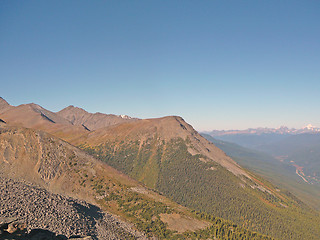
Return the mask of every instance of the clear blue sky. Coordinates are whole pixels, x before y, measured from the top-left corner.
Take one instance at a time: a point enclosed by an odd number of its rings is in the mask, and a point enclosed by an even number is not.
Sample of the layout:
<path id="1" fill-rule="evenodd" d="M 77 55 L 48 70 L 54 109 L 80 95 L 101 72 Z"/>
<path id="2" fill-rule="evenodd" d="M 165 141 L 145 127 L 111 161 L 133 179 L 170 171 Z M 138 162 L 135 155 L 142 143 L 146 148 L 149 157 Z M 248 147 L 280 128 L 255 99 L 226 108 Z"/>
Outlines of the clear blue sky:
<path id="1" fill-rule="evenodd" d="M 261 126 L 274 127 L 285 125 L 292 127 L 300 127 L 309 123 L 320 127 L 320 1 L 186 1 L 131 1 L 13 1 L 0 1 L 0 95 L 13 105 L 34 102 L 52 111 L 57 111 L 71 104 L 93 112 L 124 114 L 136 117 L 147 118 L 169 115 L 180 115 L 198 130 L 227 129 L 242 129 Z"/>

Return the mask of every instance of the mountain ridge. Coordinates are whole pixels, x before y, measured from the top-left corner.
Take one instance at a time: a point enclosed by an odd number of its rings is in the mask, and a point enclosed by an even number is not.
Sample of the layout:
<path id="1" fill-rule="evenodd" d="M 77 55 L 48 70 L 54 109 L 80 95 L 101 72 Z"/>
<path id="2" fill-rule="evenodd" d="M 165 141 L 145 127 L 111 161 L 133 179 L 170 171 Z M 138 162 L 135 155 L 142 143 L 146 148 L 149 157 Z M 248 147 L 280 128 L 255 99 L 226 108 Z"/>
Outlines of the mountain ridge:
<path id="1" fill-rule="evenodd" d="M 317 219 L 317 215 L 307 208 L 287 192 L 277 188 L 260 177 L 243 168 L 230 158 L 220 149 L 205 139 L 180 117 L 172 116 L 154 119 L 145 119 L 115 124 L 92 131 L 85 130 L 77 131 L 72 123 L 58 124 L 45 119 L 37 112 L 36 118 L 46 122 L 45 127 L 34 124 L 33 128 L 47 131 L 51 134 L 85 150 L 100 161 L 87 166 L 81 161 L 77 160 L 75 166 L 72 162 L 73 155 L 62 157 L 71 163 L 74 173 L 70 176 L 75 184 L 66 184 L 69 194 L 79 194 L 77 188 L 83 189 L 80 192 L 93 201 L 98 201 L 89 196 L 101 193 L 100 198 L 105 193 L 111 194 L 105 189 L 107 182 L 103 181 L 103 185 L 99 184 L 100 178 L 93 178 L 94 185 L 90 184 L 93 175 L 89 168 L 94 168 L 95 172 L 105 171 L 102 163 L 110 165 L 115 168 L 130 179 L 134 179 L 139 182 L 184 206 L 234 222 L 239 226 L 283 239 L 290 239 L 293 235 L 298 239 L 309 239 L 317 233 L 311 220 Z M 131 196 L 131 191 L 127 192 L 127 189 L 116 185 L 117 187 L 107 199 L 118 206 L 117 210 L 126 211 L 127 205 L 121 200 L 122 196 L 117 195 L 116 191 L 120 191 L 126 196 Z M 55 169 L 53 161 L 46 167 L 47 162 L 36 166 L 42 166 L 41 171 L 48 179 L 51 175 L 45 169 Z M 34 113 L 29 111 L 18 119 L 21 124 L 27 123 L 25 114 Z M 168 208 L 162 208 L 165 215 L 158 215 L 161 221 L 167 219 L 160 216 L 170 215 Z M 62 126 L 73 131 L 59 133 L 57 126 Z M 134 212 L 151 224 L 147 216 L 141 216 L 141 212 Z M 6 121 L 10 119 L 4 114 L 0 114 L 0 118 Z M 63 177 L 58 182 L 54 182 L 53 186 L 61 186 Z M 52 156 L 58 147 L 52 149 L 48 157 Z M 78 186 L 73 192 L 69 189 L 73 186 Z M 137 220 L 141 228 L 147 227 Z M 150 191 L 144 188 L 139 192 L 146 192 Z M 23 171 L 23 163 L 18 166 Z M 159 204 L 153 202 L 149 203 L 143 202 L 147 204 Z M 272 221 L 277 218 L 277 222 Z M 8 121 L 9 125 L 13 123 Z M 43 158 L 47 155 L 47 151 Z"/>
<path id="2" fill-rule="evenodd" d="M 12 107 L 6 100 L 1 97 L 0 98 L 0 114 L 6 111 Z"/>
<path id="3" fill-rule="evenodd" d="M 124 239 L 136 239 L 141 235 L 143 239 L 156 237 L 168 239 L 176 237 L 180 238 L 197 239 L 201 236 L 225 238 L 225 234 L 237 240 L 239 236 L 254 236 L 259 239 L 272 239 L 266 236 L 246 230 L 224 220 L 208 215 L 199 214 L 179 205 L 147 188 L 133 179 L 102 162 L 97 160 L 68 143 L 42 131 L 17 127 L 6 126 L 0 129 L 0 179 L 8 177 L 13 178 L 17 181 L 25 181 L 33 183 L 55 194 L 60 194 L 86 201 L 99 207 L 105 211 L 110 211 L 119 215 L 121 219 L 129 220 L 137 228 L 146 234 L 142 236 L 132 225 L 125 227 L 126 232 L 131 227 L 130 233 L 133 237 L 128 236 Z M 116 220 L 115 224 L 122 228 L 121 220 Z M 178 216 L 179 222 L 171 221 Z M 50 224 L 49 230 L 54 230 Z M 99 230 L 103 227 L 100 222 Z M 108 239 L 102 237 L 98 239 Z"/>
<path id="4" fill-rule="evenodd" d="M 135 118 L 132 118 L 126 115 L 122 115 L 106 114 L 98 112 L 96 113 L 90 113 L 85 110 L 81 108 L 71 105 L 56 113 L 57 115 L 62 117 L 68 120 L 74 125 L 82 125 L 89 129 L 90 131 L 116 124 L 129 121 L 135 121 L 139 119 Z"/>
<path id="5" fill-rule="evenodd" d="M 192 126 L 188 124 L 180 116 L 167 116 L 167 117 L 147 119 L 143 119 L 138 121 L 119 124 L 104 128 L 91 132 L 87 133 L 85 137 L 83 135 L 78 139 L 72 142 L 74 145 L 85 144 L 98 145 L 106 140 L 113 139 L 121 140 L 128 139 L 135 140 L 138 135 L 141 144 L 149 139 L 148 138 L 156 137 L 162 140 L 170 141 L 172 139 L 179 137 L 186 140 L 188 137 L 194 147 L 187 150 L 193 155 L 200 153 L 220 164 L 236 175 L 241 175 L 251 178 L 239 165 L 229 158 L 219 149 L 204 139 Z"/>
<path id="6" fill-rule="evenodd" d="M 293 128 L 289 128 L 285 126 L 282 126 L 278 128 L 270 128 L 264 127 L 254 128 L 250 128 L 243 130 L 221 130 L 203 131 L 203 133 L 208 134 L 214 137 L 217 136 L 229 135 L 240 134 L 270 134 L 274 133 L 279 134 L 291 134 L 312 133 L 316 133 L 320 132 L 320 128 L 318 127 L 313 126 L 309 123 L 308 125 L 299 129 Z"/>

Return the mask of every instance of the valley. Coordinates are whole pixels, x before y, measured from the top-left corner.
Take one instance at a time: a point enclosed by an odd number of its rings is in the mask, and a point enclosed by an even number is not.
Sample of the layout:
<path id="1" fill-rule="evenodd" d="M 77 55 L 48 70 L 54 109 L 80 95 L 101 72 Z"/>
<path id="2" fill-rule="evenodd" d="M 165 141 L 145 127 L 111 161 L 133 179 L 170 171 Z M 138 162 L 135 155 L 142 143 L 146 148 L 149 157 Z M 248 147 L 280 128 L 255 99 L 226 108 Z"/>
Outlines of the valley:
<path id="1" fill-rule="evenodd" d="M 275 184 L 286 188 L 296 195 L 306 203 L 318 210 L 320 209 L 320 197 L 319 172 L 320 168 L 319 141 L 320 134 L 318 128 L 310 126 L 302 129 L 294 129 L 290 130 L 284 127 L 279 130 L 273 129 L 263 129 L 247 131 L 234 131 L 225 135 L 224 132 L 214 133 L 214 137 L 208 134 L 203 134 L 206 138 L 216 144 L 235 160 L 241 164 L 263 176 Z"/>

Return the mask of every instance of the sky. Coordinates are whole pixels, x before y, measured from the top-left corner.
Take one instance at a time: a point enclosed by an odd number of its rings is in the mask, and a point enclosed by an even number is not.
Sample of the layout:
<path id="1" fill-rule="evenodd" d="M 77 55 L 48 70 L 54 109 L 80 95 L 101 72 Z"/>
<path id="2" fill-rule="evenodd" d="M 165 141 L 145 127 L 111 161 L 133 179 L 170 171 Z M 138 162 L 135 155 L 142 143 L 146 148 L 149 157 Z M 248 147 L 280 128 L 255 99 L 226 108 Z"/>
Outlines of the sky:
<path id="1" fill-rule="evenodd" d="M 274 127 L 285 126 L 299 128 L 309 124 L 320 126 L 320 1 L 280 1 L 276 0 L 262 1 L 221 1 L 155 0 L 91 1 L 73 0 L 63 1 L 28 1 L 2 0 L 0 4 L 0 96 L 13 105 L 35 102 L 50 111 L 58 111 L 69 105 L 81 107 L 88 111 L 127 115 L 140 118 L 152 118 L 178 114 L 199 131 L 218 129 L 242 129 L 257 127 Z"/>

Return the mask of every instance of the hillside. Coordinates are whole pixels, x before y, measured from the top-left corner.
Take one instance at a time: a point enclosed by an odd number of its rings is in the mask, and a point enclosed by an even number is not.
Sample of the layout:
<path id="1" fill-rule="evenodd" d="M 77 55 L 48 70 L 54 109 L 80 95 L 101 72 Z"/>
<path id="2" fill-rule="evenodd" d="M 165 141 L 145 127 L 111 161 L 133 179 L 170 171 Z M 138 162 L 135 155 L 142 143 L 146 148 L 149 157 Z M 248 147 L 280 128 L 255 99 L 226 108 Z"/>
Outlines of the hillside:
<path id="1" fill-rule="evenodd" d="M 294 174 L 298 176 L 303 181 L 309 184 L 315 184 L 319 195 L 320 179 L 320 137 L 319 128 L 313 126 L 309 124 L 309 125 L 301 129 L 290 129 L 283 127 L 279 129 L 272 129 L 264 128 L 243 130 L 243 131 L 238 130 L 222 131 L 211 131 L 210 136 L 220 140 L 238 144 L 243 147 L 254 149 L 272 156 L 274 158 L 292 168 L 294 168 Z"/>
<path id="2" fill-rule="evenodd" d="M 17 219 L 27 226 L 27 231 L 38 229 L 54 232 L 67 237 L 84 236 L 90 236 L 94 239 L 118 239 L 133 236 L 123 224 L 118 224 L 119 220 L 108 214 L 102 212 L 102 210 L 95 206 L 79 200 L 66 197 L 58 194 L 54 194 L 46 190 L 28 183 L 5 178 L 0 176 L 0 204 L 1 213 L 0 222 L 0 226 L 3 218 L 10 218 Z M 0 239 L 4 239 L 0 233 Z M 44 239 L 42 238 L 31 238 L 34 239 Z M 25 237 L 24 239 L 30 239 Z"/>
<path id="3" fill-rule="evenodd" d="M 0 174 L 4 179 L 12 178 L 16 181 L 26 181 L 35 184 L 46 191 L 86 201 L 91 204 L 97 205 L 103 210 L 119 215 L 122 221 L 112 214 L 112 218 L 116 220 L 125 239 L 144 237 L 173 238 L 177 237 L 190 239 L 216 237 L 223 239 L 239 239 L 240 235 L 252 239 L 269 239 L 268 237 L 246 230 L 229 222 L 211 215 L 192 212 L 145 187 L 132 179 L 65 142 L 43 132 L 34 130 L 7 126 L 0 129 Z M 109 227 L 99 221 L 99 228 Z M 49 230 L 53 231 L 52 227 L 48 226 Z M 172 221 L 176 218 L 180 221 Z M 124 223 L 123 220 L 130 223 Z M 137 231 L 141 231 L 144 235 Z"/>
<path id="4" fill-rule="evenodd" d="M 221 149 L 229 156 L 234 159 L 235 158 L 240 160 L 239 164 L 248 168 L 258 170 L 262 170 L 268 168 L 273 168 L 269 170 L 271 171 L 277 168 L 288 171 L 292 171 L 294 169 L 285 164 L 280 162 L 271 155 L 268 155 L 267 153 L 253 149 L 246 148 L 235 143 L 225 141 L 213 138 L 213 137 L 207 134 L 200 134 Z"/>
<path id="5" fill-rule="evenodd" d="M 71 122 L 74 125 L 82 125 L 86 127 L 87 129 L 91 130 L 95 130 L 101 128 L 106 127 L 120 123 L 137 120 L 136 118 L 132 118 L 125 115 L 118 116 L 116 115 L 111 114 L 95 113 L 90 113 L 80 108 L 72 106 L 69 106 L 56 113 L 58 114 L 57 115 L 64 118 Z"/>
<path id="6" fill-rule="evenodd" d="M 63 137 L 65 140 L 69 140 L 88 131 L 85 127 L 81 126 L 75 126 L 69 121 L 50 111 L 43 108 L 36 104 L 33 103 L 29 104 L 23 104 L 16 107 L 12 106 L 4 112 L 0 113 L 0 118 L 5 121 L 8 125 L 15 126 L 22 126 L 28 128 L 39 129 L 55 135 L 59 137 Z"/>
<path id="7" fill-rule="evenodd" d="M 297 173 L 304 181 L 311 184 L 315 184 L 320 186 L 320 133 L 307 133 L 305 134 L 301 134 L 290 136 L 279 141 L 274 142 L 261 146 L 260 149 L 271 154 L 280 160 L 290 165 L 294 166 Z"/>
<path id="8" fill-rule="evenodd" d="M 173 116 L 167 117 L 155 119 L 145 119 L 138 121 L 116 125 L 86 134 L 72 142 L 78 145 L 83 144 L 98 145 L 105 142 L 106 140 L 117 141 L 122 141 L 127 145 L 130 141 L 132 142 L 137 140 L 140 141 L 140 146 L 146 142 L 155 138 L 156 141 L 170 141 L 176 138 L 180 138 L 184 140 L 188 138 L 190 142 L 188 152 L 193 155 L 202 154 L 204 158 L 208 158 L 221 165 L 236 175 L 242 175 L 248 177 L 248 174 L 235 162 L 230 158 L 225 155 L 225 153 L 206 140 L 199 134 L 188 124 L 180 117 Z M 153 153 L 151 152 L 147 154 Z"/>
<path id="9" fill-rule="evenodd" d="M 296 175 L 303 181 L 310 184 L 315 184 L 319 186 L 320 182 L 320 129 L 309 124 L 308 126 L 300 129 L 290 129 L 283 127 L 276 129 L 263 128 L 242 130 L 217 131 L 213 131 L 209 133 L 210 136 L 220 140 L 238 144 L 243 147 L 254 149 L 272 156 L 287 165 L 293 167 Z"/>
<path id="10" fill-rule="evenodd" d="M 320 230 L 316 227 L 319 222 L 319 216 L 287 191 L 277 188 L 262 178 L 243 168 L 213 144 L 209 142 L 198 133 L 180 117 L 172 116 L 156 119 L 146 119 L 121 123 L 91 131 L 79 125 L 74 125 L 70 122 L 60 125 L 73 130 L 62 134 L 46 122 L 47 131 L 85 150 L 95 157 L 117 169 L 178 203 L 211 216 L 201 220 L 221 218 L 227 219 L 242 227 L 282 239 L 317 239 Z M 100 174 L 110 176 L 101 162 L 95 160 L 87 166 L 77 160 L 77 165 L 70 163 L 73 168 L 69 177 L 65 174 L 69 171 L 63 170 L 63 174 L 53 181 L 46 181 L 45 186 L 52 187 L 51 191 L 67 191 L 70 196 L 86 200 L 92 203 L 101 203 L 92 197 L 99 193 L 101 186 L 110 190 L 108 200 L 114 204 L 103 204 L 102 208 L 118 214 L 134 223 L 139 230 L 162 236 L 173 236 L 171 231 L 186 228 L 169 225 L 178 221 L 172 221 L 176 215 L 170 208 L 160 208 L 162 212 L 156 211 L 160 225 L 155 225 L 154 220 L 147 214 L 143 214 L 135 207 L 124 204 L 123 199 L 132 199 L 131 191 L 126 190 L 135 186 L 122 188 L 132 183 L 132 179 L 127 183 L 123 178 L 120 186 L 113 188 L 104 184 L 99 184 L 99 180 L 92 173 L 91 167 Z M 6 121 L 9 119 L 8 125 L 13 125 L 11 121 L 16 121 L 22 125 L 26 123 L 27 116 L 14 119 L 10 119 L 1 113 L 0 118 Z M 141 196 L 145 204 L 135 203 L 148 209 L 155 214 L 150 206 L 150 201 Z M 153 195 L 152 199 L 165 199 L 162 195 Z M 164 231 L 160 222 L 168 224 Z M 170 206 L 175 204 L 167 200 L 166 206 Z M 128 209 L 135 209 L 133 214 L 128 214 Z M 159 208 L 156 200 L 151 206 Z M 198 217 L 189 213 L 183 213 L 182 219 L 184 215 Z M 16 167 L 23 170 L 23 162 Z M 143 186 L 136 182 L 138 189 Z M 52 123 L 54 127 L 60 123 Z M 76 127 L 80 127 L 80 131 L 76 131 Z M 146 190 L 138 190 L 141 194 Z M 88 185 L 92 180 L 95 184 Z M 120 192 L 114 196 L 115 191 Z M 192 231 L 205 231 L 200 229 Z M 38 129 L 37 124 L 33 128 Z M 15 174 L 21 170 L 11 173 Z M 203 217 L 208 215 L 199 215 Z"/>
<path id="11" fill-rule="evenodd" d="M 320 210 L 320 188 L 315 184 L 309 184 L 304 181 L 301 177 L 296 174 L 296 168 L 290 164 L 282 162 L 270 155 L 264 152 L 256 150 L 245 148 L 237 144 L 224 141 L 216 139 L 207 134 L 202 134 L 205 138 L 212 142 L 218 147 L 224 151 L 228 155 L 241 165 L 262 176 L 270 181 L 274 184 L 282 187 L 288 190 L 293 193 L 306 203 L 316 209 Z"/>
<path id="12" fill-rule="evenodd" d="M 316 231 L 314 223 L 319 221 L 319 216 L 304 206 L 301 202 L 285 191 L 276 188 L 266 181 L 242 168 L 222 151 L 199 135 L 196 131 L 181 118 L 172 116 L 158 119 L 147 119 L 134 122 L 120 124 L 88 133 L 73 142 L 93 155 L 132 177 L 161 192 L 175 201 L 188 207 L 213 214 L 233 221 L 250 229 L 272 235 L 273 237 L 289 239 L 310 239 L 308 235 Z M 314 234 L 312 238 L 317 238 Z"/>
<path id="13" fill-rule="evenodd" d="M 281 132 L 265 133 L 261 132 L 257 135 L 256 131 L 252 133 L 244 133 L 241 131 L 235 131 L 231 133 L 220 131 L 214 133 L 218 139 L 230 142 L 225 145 L 219 145 L 224 151 L 228 151 L 228 147 L 232 147 L 229 155 L 242 165 L 247 167 L 266 177 L 274 183 L 289 190 L 311 206 L 320 210 L 320 135 L 317 128 L 311 126 L 302 129 L 293 131 L 289 135 L 287 131 Z M 247 148 L 251 152 L 260 152 L 252 161 L 248 155 L 245 158 L 241 157 L 241 153 L 231 143 L 235 143 Z M 267 160 L 263 154 L 269 155 Z M 271 163 L 269 159 L 273 159 Z"/>

